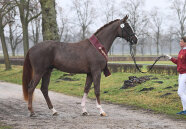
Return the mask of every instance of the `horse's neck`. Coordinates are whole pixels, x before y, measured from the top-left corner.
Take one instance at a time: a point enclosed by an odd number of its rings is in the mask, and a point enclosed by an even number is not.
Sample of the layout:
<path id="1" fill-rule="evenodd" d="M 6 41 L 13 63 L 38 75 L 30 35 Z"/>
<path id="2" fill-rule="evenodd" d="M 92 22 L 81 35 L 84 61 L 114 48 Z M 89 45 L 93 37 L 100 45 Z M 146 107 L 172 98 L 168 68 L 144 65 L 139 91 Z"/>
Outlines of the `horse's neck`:
<path id="1" fill-rule="evenodd" d="M 108 53 L 108 51 L 109 51 L 112 45 L 114 40 L 116 39 L 117 35 L 118 24 L 119 24 L 117 20 L 116 22 L 112 23 L 112 24 L 107 26 L 104 28 L 99 32 L 98 33 L 96 36 L 97 36 L 99 40 L 103 45 Z"/>

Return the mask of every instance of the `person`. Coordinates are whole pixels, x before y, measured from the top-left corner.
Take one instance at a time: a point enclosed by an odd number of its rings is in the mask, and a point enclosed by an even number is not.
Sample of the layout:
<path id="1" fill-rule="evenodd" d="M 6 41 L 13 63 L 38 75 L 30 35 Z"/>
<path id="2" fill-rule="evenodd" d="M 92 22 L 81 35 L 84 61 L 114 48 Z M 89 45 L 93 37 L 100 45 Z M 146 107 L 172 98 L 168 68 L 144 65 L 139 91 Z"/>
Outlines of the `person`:
<path id="1" fill-rule="evenodd" d="M 166 55 L 173 63 L 177 64 L 177 71 L 179 72 L 178 83 L 179 84 L 178 88 L 178 92 L 177 92 L 181 99 L 182 104 L 183 108 L 183 111 L 176 113 L 179 114 L 185 114 L 186 116 L 186 36 L 182 37 L 180 41 L 180 45 L 181 49 L 178 55 L 177 59 L 170 56 L 171 55 Z"/>

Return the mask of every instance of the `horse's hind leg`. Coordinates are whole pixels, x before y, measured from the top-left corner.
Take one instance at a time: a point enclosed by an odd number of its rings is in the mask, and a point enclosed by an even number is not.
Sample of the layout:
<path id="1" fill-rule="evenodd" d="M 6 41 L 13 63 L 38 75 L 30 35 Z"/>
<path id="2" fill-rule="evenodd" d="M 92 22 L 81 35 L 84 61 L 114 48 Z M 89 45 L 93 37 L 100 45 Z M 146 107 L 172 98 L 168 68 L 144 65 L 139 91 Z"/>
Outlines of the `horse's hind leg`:
<path id="1" fill-rule="evenodd" d="M 30 116 L 34 116 L 35 113 L 34 112 L 32 106 L 32 101 L 33 93 L 41 78 L 41 75 L 39 74 L 35 74 L 34 73 L 33 78 L 29 84 L 28 89 L 28 108 L 30 112 Z"/>
<path id="2" fill-rule="evenodd" d="M 50 81 L 51 71 L 50 69 L 49 71 L 44 74 L 42 78 L 41 90 L 46 101 L 49 109 L 52 110 L 53 114 L 53 115 L 57 115 L 57 111 L 54 109 L 48 94 L 48 86 Z"/>
<path id="3" fill-rule="evenodd" d="M 84 91 L 84 96 L 83 96 L 81 104 L 83 113 L 81 114 L 86 115 L 88 115 L 87 111 L 85 107 L 86 99 L 92 83 L 93 81 L 92 76 L 89 72 L 87 75 Z"/>

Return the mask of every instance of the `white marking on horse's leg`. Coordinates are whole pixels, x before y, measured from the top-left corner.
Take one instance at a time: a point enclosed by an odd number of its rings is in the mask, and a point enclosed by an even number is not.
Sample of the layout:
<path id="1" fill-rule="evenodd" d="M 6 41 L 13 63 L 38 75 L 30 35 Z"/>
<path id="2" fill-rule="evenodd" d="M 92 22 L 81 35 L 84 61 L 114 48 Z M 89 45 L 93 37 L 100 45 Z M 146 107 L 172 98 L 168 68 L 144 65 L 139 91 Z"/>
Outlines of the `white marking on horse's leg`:
<path id="1" fill-rule="evenodd" d="M 85 109 L 86 99 L 88 95 L 87 93 L 84 93 L 81 104 L 82 109 L 83 113 L 87 112 L 86 107 Z"/>
<path id="2" fill-rule="evenodd" d="M 101 115 L 102 114 L 105 114 L 104 110 L 102 109 L 101 105 L 98 104 L 97 99 L 96 102 L 96 106 L 99 110 Z"/>
<path id="3" fill-rule="evenodd" d="M 53 115 L 57 114 L 57 112 L 53 107 L 51 110 Z"/>

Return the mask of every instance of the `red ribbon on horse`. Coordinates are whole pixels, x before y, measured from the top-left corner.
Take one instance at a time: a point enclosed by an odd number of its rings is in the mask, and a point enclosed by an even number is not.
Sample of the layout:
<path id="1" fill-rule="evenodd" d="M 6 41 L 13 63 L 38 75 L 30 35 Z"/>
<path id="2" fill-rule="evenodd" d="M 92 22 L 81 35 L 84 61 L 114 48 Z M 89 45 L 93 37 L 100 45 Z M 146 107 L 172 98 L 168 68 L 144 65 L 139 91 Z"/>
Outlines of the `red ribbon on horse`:
<path id="1" fill-rule="evenodd" d="M 89 39 L 90 43 L 103 55 L 107 62 L 108 62 L 108 56 L 106 51 L 104 47 L 100 42 L 95 35 L 92 35 Z M 107 66 L 107 63 L 104 69 L 104 73 L 105 77 L 112 75 L 111 74 Z"/>

